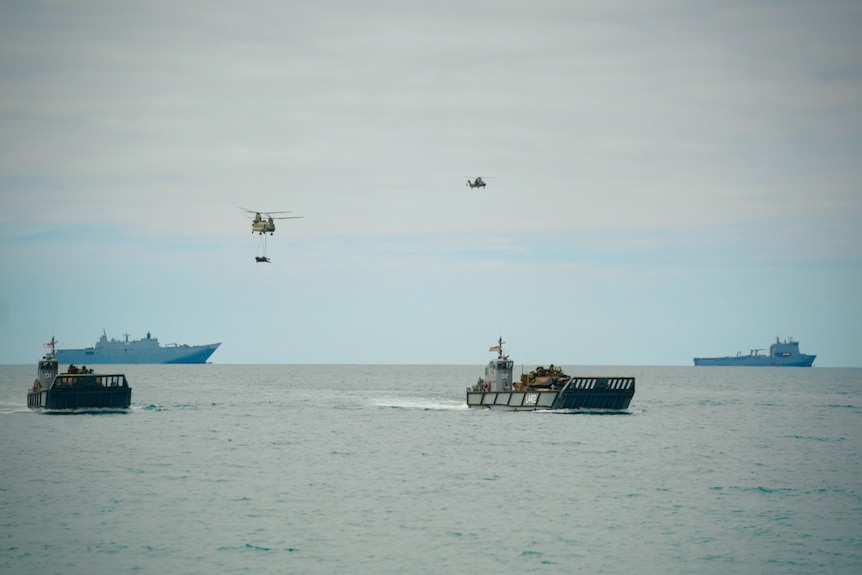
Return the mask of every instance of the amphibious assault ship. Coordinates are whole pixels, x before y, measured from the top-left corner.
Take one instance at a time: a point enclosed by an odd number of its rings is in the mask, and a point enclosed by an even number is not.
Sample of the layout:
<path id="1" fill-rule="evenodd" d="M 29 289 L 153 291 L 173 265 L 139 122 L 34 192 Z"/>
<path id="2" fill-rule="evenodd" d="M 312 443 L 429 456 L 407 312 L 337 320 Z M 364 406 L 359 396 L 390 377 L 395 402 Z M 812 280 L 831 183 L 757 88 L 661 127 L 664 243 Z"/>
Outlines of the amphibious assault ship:
<path id="1" fill-rule="evenodd" d="M 802 354 L 799 350 L 799 343 L 794 341 L 790 338 L 782 342 L 777 337 L 775 342 L 770 346 L 769 355 L 761 354 L 761 349 L 752 349 L 748 355 L 743 355 L 739 351 L 736 356 L 730 356 L 710 358 L 693 358 L 694 366 L 776 366 L 799 367 L 811 367 L 817 355 L 810 355 Z"/>
<path id="2" fill-rule="evenodd" d="M 96 374 L 85 366 L 77 367 L 71 364 L 65 373 L 59 373 L 59 364 L 55 354 L 55 341 L 53 337 L 49 344 L 50 350 L 38 363 L 37 377 L 27 395 L 28 408 L 65 409 L 98 408 L 124 409 L 129 407 L 131 398 L 131 389 L 123 373 Z"/>
<path id="3" fill-rule="evenodd" d="M 193 346 L 174 344 L 160 345 L 157 338 L 151 336 L 149 331 L 144 339 L 130 341 L 128 333 L 124 335 L 124 340 L 108 339 L 105 331 L 93 348 L 57 350 L 56 355 L 59 363 L 99 364 L 204 364 L 220 345 L 220 343 Z"/>
<path id="4" fill-rule="evenodd" d="M 503 353 L 503 342 L 501 337 L 497 344 L 488 350 L 499 354 L 486 365 L 484 377 L 480 377 L 476 384 L 467 388 L 467 407 L 515 411 L 558 410 L 624 410 L 628 408 L 635 391 L 635 377 L 616 377 L 568 376 L 552 364 L 547 368 L 540 366 L 528 374 L 522 374 L 520 381 L 514 382 L 512 377 L 513 361 Z"/>

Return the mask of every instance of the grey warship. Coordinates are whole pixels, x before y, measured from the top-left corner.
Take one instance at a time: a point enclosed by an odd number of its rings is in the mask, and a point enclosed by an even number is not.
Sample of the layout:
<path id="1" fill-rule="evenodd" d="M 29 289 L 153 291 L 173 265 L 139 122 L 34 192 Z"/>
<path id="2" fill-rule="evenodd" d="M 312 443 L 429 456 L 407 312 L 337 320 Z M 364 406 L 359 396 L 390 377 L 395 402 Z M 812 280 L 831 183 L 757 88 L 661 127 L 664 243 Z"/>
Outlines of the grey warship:
<path id="1" fill-rule="evenodd" d="M 27 394 L 27 403 L 29 408 L 34 409 L 42 408 L 51 410 L 76 409 L 125 409 L 129 407 L 131 399 L 131 389 L 124 374 L 120 373 L 94 373 L 92 369 L 70 365 L 65 373 L 59 373 L 59 363 L 55 355 L 55 341 L 53 337 L 49 345 L 51 350 L 38 362 L 36 379 Z"/>
<path id="2" fill-rule="evenodd" d="M 124 340 L 108 339 L 104 331 L 94 347 L 78 349 L 61 349 L 56 351 L 59 363 L 98 364 L 204 364 L 221 344 L 217 343 L 201 345 L 173 344 L 161 345 L 156 337 L 147 332 L 146 338 L 129 341 L 129 334 L 124 334 Z"/>
<path id="3" fill-rule="evenodd" d="M 524 373 L 516 383 L 512 376 L 514 362 L 503 351 L 503 342 L 501 337 L 496 345 L 488 350 L 499 354 L 486 365 L 484 377 L 480 377 L 476 384 L 466 389 L 467 406 L 473 408 L 512 411 L 561 410 L 611 410 L 618 411 L 628 409 L 635 392 L 635 377 L 616 377 L 568 376 L 552 364 L 547 368 L 540 366 L 528 374 Z"/>
<path id="4" fill-rule="evenodd" d="M 799 349 L 799 343 L 790 338 L 782 342 L 777 336 L 776 341 L 770 346 L 769 355 L 761 354 L 759 349 L 752 349 L 748 355 L 743 355 L 739 351 L 736 356 L 705 358 L 693 358 L 694 366 L 748 366 L 811 367 L 817 355 L 802 354 Z"/>

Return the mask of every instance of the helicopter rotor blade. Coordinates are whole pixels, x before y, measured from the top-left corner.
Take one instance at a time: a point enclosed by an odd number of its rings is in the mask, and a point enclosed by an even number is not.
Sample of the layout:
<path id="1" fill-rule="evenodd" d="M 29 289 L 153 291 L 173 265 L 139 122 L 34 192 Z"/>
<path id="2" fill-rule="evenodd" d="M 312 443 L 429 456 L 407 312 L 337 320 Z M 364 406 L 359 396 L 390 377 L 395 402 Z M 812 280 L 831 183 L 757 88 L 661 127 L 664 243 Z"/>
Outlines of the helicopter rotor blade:
<path id="1" fill-rule="evenodd" d="M 254 210 L 250 210 L 243 207 L 239 207 L 239 209 L 243 210 L 249 213 L 256 214 L 264 214 L 268 215 L 272 214 L 293 213 L 290 211 L 272 211 L 266 212 L 268 211 Z"/>

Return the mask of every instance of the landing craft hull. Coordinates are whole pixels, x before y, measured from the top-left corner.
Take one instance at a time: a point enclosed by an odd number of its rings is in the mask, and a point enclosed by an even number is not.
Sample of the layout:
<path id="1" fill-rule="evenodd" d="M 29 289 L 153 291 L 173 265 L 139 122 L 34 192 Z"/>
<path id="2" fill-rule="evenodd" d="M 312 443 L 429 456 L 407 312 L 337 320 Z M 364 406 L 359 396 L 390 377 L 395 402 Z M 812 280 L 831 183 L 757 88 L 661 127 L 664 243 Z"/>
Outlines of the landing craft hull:
<path id="1" fill-rule="evenodd" d="M 130 406 L 131 396 L 131 388 L 127 386 L 120 388 L 79 389 L 66 390 L 46 389 L 28 392 L 28 407 L 32 409 L 42 408 L 47 409 L 125 409 Z"/>
<path id="2" fill-rule="evenodd" d="M 495 391 L 467 391 L 467 407 L 509 411 L 570 410 L 624 410 L 628 408 L 635 392 L 635 379 L 630 377 L 610 378 L 602 378 L 579 377 L 573 379 L 569 387 L 561 390 Z"/>

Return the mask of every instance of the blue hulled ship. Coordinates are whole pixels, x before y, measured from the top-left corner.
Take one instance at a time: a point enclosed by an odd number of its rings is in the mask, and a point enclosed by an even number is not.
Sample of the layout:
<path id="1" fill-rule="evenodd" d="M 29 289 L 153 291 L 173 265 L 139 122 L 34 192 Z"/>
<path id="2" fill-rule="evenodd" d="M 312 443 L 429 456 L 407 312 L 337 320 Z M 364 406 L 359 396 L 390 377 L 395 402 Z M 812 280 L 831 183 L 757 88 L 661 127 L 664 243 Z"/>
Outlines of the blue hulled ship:
<path id="1" fill-rule="evenodd" d="M 730 356 L 710 358 L 694 358 L 694 366 L 775 366 L 798 367 L 811 367 L 817 355 L 802 354 L 799 350 L 799 343 L 794 341 L 790 338 L 782 342 L 776 337 L 776 342 L 771 345 L 768 355 L 760 353 L 762 349 L 752 349 L 748 355 L 743 355 L 739 351 L 736 356 Z"/>
<path id="2" fill-rule="evenodd" d="M 125 334 L 124 340 L 108 339 L 104 332 L 93 348 L 56 350 L 57 360 L 62 364 L 70 363 L 85 364 L 204 364 L 220 345 L 220 343 L 202 345 L 168 344 L 163 346 L 148 332 L 145 339 L 129 341 L 129 335 Z"/>

